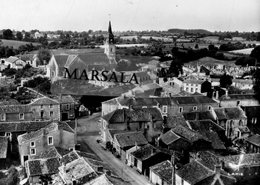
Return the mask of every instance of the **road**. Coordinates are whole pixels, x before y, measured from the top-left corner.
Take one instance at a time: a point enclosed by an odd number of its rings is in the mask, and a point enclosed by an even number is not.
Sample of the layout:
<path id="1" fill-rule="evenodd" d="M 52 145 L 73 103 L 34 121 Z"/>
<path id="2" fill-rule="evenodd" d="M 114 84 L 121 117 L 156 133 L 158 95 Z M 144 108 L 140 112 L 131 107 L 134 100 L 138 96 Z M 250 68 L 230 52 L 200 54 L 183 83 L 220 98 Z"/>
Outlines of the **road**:
<path id="1" fill-rule="evenodd" d="M 99 137 L 98 132 L 99 134 L 99 126 L 98 121 L 100 118 L 100 114 L 95 114 L 88 118 L 83 118 L 78 120 L 78 140 L 79 142 L 83 142 L 88 146 L 90 150 L 96 154 L 103 162 L 107 163 L 116 174 L 123 179 L 133 185 L 150 185 L 149 181 L 148 180 L 145 176 L 141 175 L 135 170 L 125 164 L 119 159 L 115 157 L 112 153 L 106 150 L 102 149 L 102 147 L 96 141 Z"/>

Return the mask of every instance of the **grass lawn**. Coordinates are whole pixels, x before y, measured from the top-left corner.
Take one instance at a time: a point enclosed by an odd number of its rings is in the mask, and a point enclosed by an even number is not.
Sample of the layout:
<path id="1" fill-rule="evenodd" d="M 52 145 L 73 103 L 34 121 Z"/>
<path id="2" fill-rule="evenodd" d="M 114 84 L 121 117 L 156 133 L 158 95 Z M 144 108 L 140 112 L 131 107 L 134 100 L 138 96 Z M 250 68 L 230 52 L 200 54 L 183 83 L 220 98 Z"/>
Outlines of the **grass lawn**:
<path id="1" fill-rule="evenodd" d="M 20 41 L 15 40 L 11 40 L 1 39 L 2 43 L 1 45 L 3 46 L 7 46 L 12 47 L 15 49 L 16 49 L 20 48 L 18 47 L 22 45 L 30 44 L 30 42 Z M 34 46 L 41 45 L 40 43 L 32 43 Z"/>

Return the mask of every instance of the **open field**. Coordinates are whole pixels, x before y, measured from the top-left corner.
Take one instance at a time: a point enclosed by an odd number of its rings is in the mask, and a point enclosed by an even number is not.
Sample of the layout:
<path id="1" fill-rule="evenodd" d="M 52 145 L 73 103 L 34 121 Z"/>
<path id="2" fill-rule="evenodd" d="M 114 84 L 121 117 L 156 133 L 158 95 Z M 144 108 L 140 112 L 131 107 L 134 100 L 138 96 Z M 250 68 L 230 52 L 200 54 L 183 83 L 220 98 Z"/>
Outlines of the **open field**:
<path id="1" fill-rule="evenodd" d="M 254 48 L 245 48 L 247 49 L 243 49 L 237 50 L 229 51 L 230 53 L 239 54 L 249 55 Z"/>
<path id="2" fill-rule="evenodd" d="M 19 46 L 23 45 L 30 44 L 30 42 L 20 41 L 15 40 L 11 40 L 1 39 L 2 43 L 1 45 L 3 46 L 7 46 L 15 48 L 13 49 L 18 49 L 19 47 Z M 31 43 L 36 46 L 38 45 L 42 45 L 39 43 Z"/>

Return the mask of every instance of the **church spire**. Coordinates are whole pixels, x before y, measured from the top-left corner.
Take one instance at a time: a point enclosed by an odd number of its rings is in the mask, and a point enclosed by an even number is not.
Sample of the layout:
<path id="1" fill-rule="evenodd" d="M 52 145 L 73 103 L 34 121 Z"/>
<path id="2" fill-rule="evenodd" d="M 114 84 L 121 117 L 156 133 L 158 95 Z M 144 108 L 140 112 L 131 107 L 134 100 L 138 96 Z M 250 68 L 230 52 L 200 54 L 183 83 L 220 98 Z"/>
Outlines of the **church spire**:
<path id="1" fill-rule="evenodd" d="M 109 21 L 108 33 L 109 35 L 108 36 L 108 40 L 109 44 L 114 44 L 114 36 L 112 32 L 111 21 Z"/>

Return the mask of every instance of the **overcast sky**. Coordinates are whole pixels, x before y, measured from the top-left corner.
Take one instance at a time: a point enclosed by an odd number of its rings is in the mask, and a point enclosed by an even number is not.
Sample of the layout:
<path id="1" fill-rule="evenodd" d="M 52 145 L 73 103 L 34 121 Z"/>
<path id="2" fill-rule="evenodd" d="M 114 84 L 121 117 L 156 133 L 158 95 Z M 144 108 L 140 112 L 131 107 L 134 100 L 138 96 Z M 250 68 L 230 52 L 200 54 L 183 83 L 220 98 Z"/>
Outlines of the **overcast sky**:
<path id="1" fill-rule="evenodd" d="M 207 29 L 211 31 L 260 31 L 260 0 L 1 0 L 0 19 L 0 29 L 6 29 L 25 30 L 38 29 L 42 31 L 64 30 L 81 31 L 86 31 L 90 29 L 95 30 L 107 30 L 109 15 L 110 13 L 113 29 L 115 31 L 138 30 L 166 30 L 172 28 L 197 29 Z"/>

